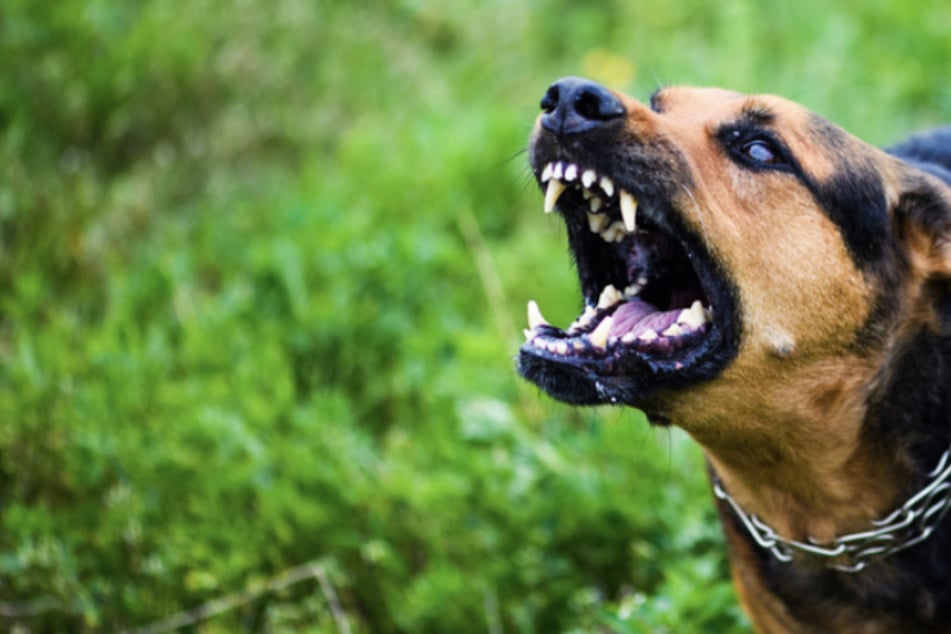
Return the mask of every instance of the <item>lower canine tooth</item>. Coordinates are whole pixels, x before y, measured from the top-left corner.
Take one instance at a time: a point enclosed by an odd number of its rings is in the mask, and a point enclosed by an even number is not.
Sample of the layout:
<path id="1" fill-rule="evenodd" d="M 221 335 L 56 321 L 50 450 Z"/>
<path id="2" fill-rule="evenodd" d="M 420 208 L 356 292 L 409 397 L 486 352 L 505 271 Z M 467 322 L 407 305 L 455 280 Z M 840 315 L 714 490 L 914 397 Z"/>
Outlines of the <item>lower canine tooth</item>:
<path id="1" fill-rule="evenodd" d="M 620 293 L 613 285 L 609 284 L 601 292 L 598 303 L 598 308 L 602 308 L 602 309 L 610 307 L 621 301 L 622 297 Z"/>
<path id="2" fill-rule="evenodd" d="M 620 191 L 620 208 L 625 228 L 629 233 L 633 233 L 636 229 L 636 215 L 637 203 L 635 198 L 628 191 Z"/>
<path id="3" fill-rule="evenodd" d="M 557 201 L 566 188 L 565 184 L 556 178 L 552 178 L 548 183 L 545 196 L 544 207 L 545 213 L 549 213 L 554 210 Z"/>
<path id="4" fill-rule="evenodd" d="M 613 324 L 613 316 L 607 316 L 597 327 L 597 328 L 588 335 L 590 341 L 596 348 L 605 348 L 611 328 Z"/>
<path id="5" fill-rule="evenodd" d="M 534 300 L 530 300 L 527 306 L 528 320 L 530 329 L 534 329 L 541 326 L 545 326 L 550 325 L 543 316 L 537 304 Z"/>

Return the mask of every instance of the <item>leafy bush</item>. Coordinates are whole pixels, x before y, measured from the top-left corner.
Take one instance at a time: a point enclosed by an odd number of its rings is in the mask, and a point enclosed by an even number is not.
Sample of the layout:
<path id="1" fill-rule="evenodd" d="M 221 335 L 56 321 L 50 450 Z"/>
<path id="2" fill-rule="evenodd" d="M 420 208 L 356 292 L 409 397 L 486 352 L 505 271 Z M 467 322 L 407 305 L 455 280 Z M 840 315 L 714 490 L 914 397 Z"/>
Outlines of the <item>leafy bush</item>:
<path id="1" fill-rule="evenodd" d="M 371 6 L 325 1 L 182 0 L 9 2 L 0 7 L 0 543 L 0 622 L 19 631 L 114 631 L 152 624 L 150 632 L 190 626 L 200 631 L 421 632 L 742 631 L 698 450 L 677 432 L 651 430 L 638 412 L 563 408 L 516 379 L 512 366 L 527 297 L 536 297 L 552 319 L 567 324 L 578 304 L 558 222 L 543 217 L 521 153 L 544 86 L 559 75 L 584 73 L 643 95 L 657 82 L 686 81 L 789 94 L 880 143 L 906 129 L 940 121 L 951 106 L 951 90 L 936 75 L 949 55 L 948 10 L 942 3 L 779 6 L 754 2 L 582 3 L 548 0 L 440 5 L 417 0 L 388 0 Z"/>

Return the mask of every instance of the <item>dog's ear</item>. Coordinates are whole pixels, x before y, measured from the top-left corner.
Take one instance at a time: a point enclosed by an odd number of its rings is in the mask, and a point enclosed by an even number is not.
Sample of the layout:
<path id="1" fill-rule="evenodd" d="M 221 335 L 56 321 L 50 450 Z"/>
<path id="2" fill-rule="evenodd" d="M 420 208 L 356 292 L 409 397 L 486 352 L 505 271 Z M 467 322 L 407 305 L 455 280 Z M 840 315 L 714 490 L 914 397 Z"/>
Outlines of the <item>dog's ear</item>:
<path id="1" fill-rule="evenodd" d="M 916 173 L 906 178 L 905 186 L 896 203 L 894 213 L 909 268 L 922 285 L 922 298 L 932 306 L 936 316 L 946 332 L 951 332 L 951 187 L 934 176 Z"/>

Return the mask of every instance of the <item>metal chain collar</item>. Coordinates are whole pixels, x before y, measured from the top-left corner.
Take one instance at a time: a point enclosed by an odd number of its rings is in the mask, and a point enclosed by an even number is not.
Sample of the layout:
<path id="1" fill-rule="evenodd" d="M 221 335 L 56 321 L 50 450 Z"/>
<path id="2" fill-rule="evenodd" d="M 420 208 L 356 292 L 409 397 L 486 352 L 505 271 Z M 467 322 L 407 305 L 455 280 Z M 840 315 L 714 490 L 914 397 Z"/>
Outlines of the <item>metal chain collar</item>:
<path id="1" fill-rule="evenodd" d="M 868 531 L 844 535 L 827 544 L 820 544 L 809 538 L 809 543 L 784 538 L 754 515 L 748 515 L 726 491 L 718 477 L 714 473 L 713 480 L 714 495 L 729 504 L 757 543 L 783 562 L 791 562 L 796 552 L 836 560 L 828 562 L 828 567 L 843 572 L 859 572 L 871 563 L 924 541 L 931 535 L 951 505 L 951 447 L 942 456 L 937 466 L 928 475 L 930 482 L 900 507 L 886 517 L 872 522 L 875 528 Z"/>

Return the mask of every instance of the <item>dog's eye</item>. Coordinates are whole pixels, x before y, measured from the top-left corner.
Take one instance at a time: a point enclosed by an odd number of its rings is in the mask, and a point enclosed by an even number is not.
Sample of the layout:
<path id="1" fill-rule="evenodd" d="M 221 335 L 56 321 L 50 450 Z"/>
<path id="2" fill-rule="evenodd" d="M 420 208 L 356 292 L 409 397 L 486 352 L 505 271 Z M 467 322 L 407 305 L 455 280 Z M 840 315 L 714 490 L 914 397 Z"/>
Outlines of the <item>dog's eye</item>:
<path id="1" fill-rule="evenodd" d="M 755 163 L 765 165 L 780 165 L 785 163 L 779 150 L 774 143 L 766 139 L 758 138 L 745 143 L 740 147 L 741 151 L 746 158 Z"/>
<path id="2" fill-rule="evenodd" d="M 741 124 L 722 128 L 718 134 L 720 141 L 724 146 L 729 156 L 739 164 L 752 169 L 762 169 L 786 171 L 794 165 L 787 148 L 768 131 L 754 128 L 748 125 Z"/>

